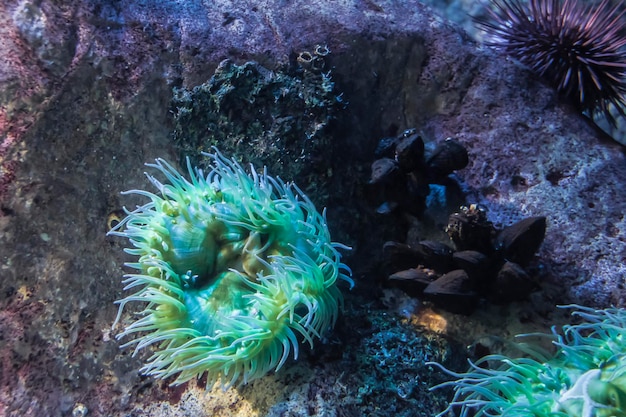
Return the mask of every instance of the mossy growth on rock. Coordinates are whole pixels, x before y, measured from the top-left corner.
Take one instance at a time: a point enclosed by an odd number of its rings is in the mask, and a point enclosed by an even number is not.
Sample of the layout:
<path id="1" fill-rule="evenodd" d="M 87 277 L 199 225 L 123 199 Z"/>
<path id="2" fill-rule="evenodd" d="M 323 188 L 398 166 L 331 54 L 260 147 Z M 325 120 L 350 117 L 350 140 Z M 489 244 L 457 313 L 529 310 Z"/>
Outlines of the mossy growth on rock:
<path id="1" fill-rule="evenodd" d="M 331 172 L 329 153 L 332 147 L 332 140 L 328 125 L 345 105 L 332 80 L 329 71 L 325 69 L 325 56 L 329 53 L 325 47 L 318 46 L 311 52 L 301 53 L 293 64 L 272 71 L 256 62 L 245 62 L 241 66 L 229 60 L 222 61 L 209 81 L 190 89 L 175 88 L 172 106 L 175 122 L 174 138 L 183 156 L 189 156 L 193 164 L 202 166 L 208 163 L 201 155 L 201 151 L 209 151 L 212 146 L 217 146 L 243 163 L 251 163 L 257 166 L 267 166 L 268 170 L 281 177 L 308 184 L 307 188 L 312 195 L 325 194 L 324 190 L 318 190 L 320 184 L 326 183 L 325 177 Z"/>

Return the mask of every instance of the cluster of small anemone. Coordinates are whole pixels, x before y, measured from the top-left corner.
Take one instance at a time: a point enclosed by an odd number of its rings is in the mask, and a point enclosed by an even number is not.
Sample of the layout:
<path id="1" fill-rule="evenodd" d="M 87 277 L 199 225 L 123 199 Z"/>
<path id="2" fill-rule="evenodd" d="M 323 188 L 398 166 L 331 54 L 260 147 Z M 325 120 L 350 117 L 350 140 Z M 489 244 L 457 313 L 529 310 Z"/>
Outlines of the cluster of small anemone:
<path id="1" fill-rule="evenodd" d="M 557 353 L 540 348 L 538 344 L 524 343 L 516 346 L 526 355 L 518 358 L 511 358 L 498 354 L 488 355 L 475 362 L 470 362 L 470 370 L 465 373 L 456 373 L 448 370 L 436 363 L 432 363 L 457 379 L 439 385 L 433 388 L 453 387 L 455 394 L 448 408 L 437 416 L 447 416 L 453 410 L 460 410 L 459 416 L 556 417 L 626 417 L 626 310 L 617 308 L 599 310 L 578 306 L 567 306 L 576 310 L 572 314 L 583 320 L 580 324 L 566 325 L 558 332 L 554 327 L 550 335 L 522 335 L 518 337 L 539 336 L 550 337 Z"/>
<path id="2" fill-rule="evenodd" d="M 117 338 L 135 337 L 123 346 L 135 345 L 135 353 L 150 346 L 153 353 L 141 372 L 160 378 L 171 378 L 176 385 L 206 374 L 208 385 L 220 379 L 226 386 L 248 382 L 282 366 L 292 353 L 297 358 L 299 342 L 304 341 L 311 345 L 335 324 L 343 300 L 337 282 L 343 280 L 352 285 L 349 268 L 341 262 L 339 250 L 347 247 L 331 241 L 325 217 L 297 186 L 251 169 L 249 175 L 238 163 L 217 153 L 209 155 L 213 164 L 207 175 L 188 164 L 189 180 L 161 158 L 149 166 L 159 171 L 167 179 L 164 183 L 146 174 L 159 193 L 137 190 L 127 192 L 148 198 L 149 202 L 130 212 L 109 234 L 128 238 L 132 246 L 125 251 L 139 259 L 126 265 L 139 272 L 124 276 L 125 289 L 134 292 L 117 302 L 120 306 L 116 321 L 127 325 Z M 122 320 L 122 311 L 131 302 L 143 302 L 146 307 L 133 318 Z"/>

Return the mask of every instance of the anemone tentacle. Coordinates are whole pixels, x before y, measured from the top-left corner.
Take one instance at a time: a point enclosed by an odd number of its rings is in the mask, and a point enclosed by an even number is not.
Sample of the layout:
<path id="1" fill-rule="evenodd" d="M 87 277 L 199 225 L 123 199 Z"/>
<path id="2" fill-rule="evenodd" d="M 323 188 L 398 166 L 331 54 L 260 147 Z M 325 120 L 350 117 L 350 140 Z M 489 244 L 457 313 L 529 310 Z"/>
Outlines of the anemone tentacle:
<path id="1" fill-rule="evenodd" d="M 502 355 L 488 355 L 470 364 L 470 370 L 464 373 L 451 372 L 439 364 L 432 363 L 456 379 L 432 388 L 453 387 L 455 394 L 448 408 L 437 416 L 442 417 L 454 408 L 460 407 L 460 417 L 477 416 L 580 417 L 626 417 L 626 310 L 617 308 L 598 310 L 575 305 L 565 306 L 576 310 L 571 314 L 582 318 L 584 322 L 563 327 L 560 332 L 553 328 L 551 337 L 557 350 L 555 354 L 550 355 L 543 349 L 525 344 L 519 347 L 528 356 L 512 359 Z M 494 369 L 491 364 L 498 364 Z"/>
<path id="2" fill-rule="evenodd" d="M 270 176 L 264 169 L 260 174 L 252 166 L 248 175 L 235 160 L 226 159 L 216 150 L 210 171 L 206 175 L 199 169 L 192 169 L 188 161 L 189 180 L 162 158 L 149 165 L 165 177 L 165 183 L 146 173 L 147 178 L 159 193 L 133 189 L 125 194 L 135 194 L 148 198 L 148 202 L 131 211 L 109 234 L 127 238 L 132 246 L 124 250 L 139 259 L 125 265 L 139 272 L 125 275 L 124 289 L 133 293 L 118 301 L 119 309 L 114 325 L 122 320 L 122 312 L 130 302 L 146 303 L 145 309 L 118 335 L 118 339 L 134 336 L 122 346 L 135 346 L 134 354 L 149 347 L 154 351 L 141 372 L 160 378 L 173 378 L 173 384 L 179 384 L 206 373 L 208 384 L 221 379 L 225 385 L 248 382 L 284 365 L 291 354 L 297 359 L 300 339 L 310 345 L 334 325 L 343 302 L 337 283 L 339 279 L 353 285 L 349 268 L 341 261 L 339 250 L 348 247 L 331 241 L 324 212 L 319 213 L 309 198 L 295 185 Z"/>

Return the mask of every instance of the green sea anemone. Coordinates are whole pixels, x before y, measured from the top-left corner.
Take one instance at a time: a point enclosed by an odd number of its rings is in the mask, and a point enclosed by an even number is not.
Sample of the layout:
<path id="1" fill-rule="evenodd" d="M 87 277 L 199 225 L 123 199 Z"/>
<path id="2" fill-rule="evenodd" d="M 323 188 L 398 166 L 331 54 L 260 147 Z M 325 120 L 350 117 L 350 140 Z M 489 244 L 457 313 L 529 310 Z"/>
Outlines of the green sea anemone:
<path id="1" fill-rule="evenodd" d="M 527 355 L 514 359 L 501 355 L 489 355 L 471 364 L 467 373 L 454 373 L 436 363 L 432 363 L 458 379 L 441 384 L 432 388 L 453 387 L 455 394 L 453 400 L 439 416 L 447 415 L 453 409 L 460 408 L 460 416 L 555 417 L 626 417 L 626 310 L 617 308 L 599 310 L 578 306 L 566 306 L 577 309 L 572 314 L 582 319 L 583 323 L 564 326 L 559 333 L 554 327 L 550 336 L 557 350 L 555 354 L 529 344 L 517 345 Z"/>
<path id="2" fill-rule="evenodd" d="M 153 353 L 141 372 L 160 378 L 173 377 L 173 385 L 207 374 L 207 386 L 220 379 L 226 386 L 248 382 L 282 366 L 292 353 L 297 358 L 299 341 L 304 340 L 313 347 L 313 340 L 334 326 L 343 299 L 337 286 L 338 278 L 353 285 L 348 267 L 340 262 L 339 250 L 348 247 L 331 242 L 324 211 L 320 214 L 297 186 L 251 169 L 248 175 L 236 161 L 226 159 L 216 150 L 208 176 L 198 169 L 193 170 L 188 160 L 189 181 L 162 159 L 147 165 L 160 171 L 167 180 L 164 184 L 151 175 L 146 174 L 159 193 L 137 190 L 127 192 L 147 197 L 150 201 L 128 214 L 109 234 L 128 238 L 133 247 L 124 251 L 139 258 L 137 262 L 125 264 L 140 272 L 124 276 L 125 290 L 135 291 L 119 301 L 118 323 L 125 305 L 135 301 L 146 303 L 145 309 L 118 335 L 118 339 L 129 336 L 136 337 L 122 346 L 135 345 L 135 352 L 153 345 Z"/>

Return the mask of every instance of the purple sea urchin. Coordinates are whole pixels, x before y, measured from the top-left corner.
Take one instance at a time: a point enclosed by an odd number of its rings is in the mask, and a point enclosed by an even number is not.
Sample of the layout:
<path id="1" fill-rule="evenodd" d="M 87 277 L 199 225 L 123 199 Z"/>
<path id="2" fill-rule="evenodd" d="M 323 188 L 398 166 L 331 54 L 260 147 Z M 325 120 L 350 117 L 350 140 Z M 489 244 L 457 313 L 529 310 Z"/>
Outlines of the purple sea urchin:
<path id="1" fill-rule="evenodd" d="M 342 299 L 337 283 L 338 278 L 352 284 L 349 268 L 341 262 L 338 250 L 346 246 L 331 242 L 324 214 L 317 211 L 312 203 L 296 186 L 252 169 L 249 175 L 233 160 L 229 160 L 217 153 L 208 156 L 214 161 L 208 176 L 188 166 L 190 179 L 185 178 L 161 158 L 149 166 L 161 172 L 167 181 L 163 183 L 148 174 L 159 195 L 138 189 L 129 192 L 147 197 L 151 201 L 131 212 L 109 233 L 128 238 L 132 246 L 125 251 L 140 258 L 126 265 L 140 272 L 126 275 L 125 290 L 135 291 L 117 302 L 120 306 L 116 323 L 120 321 L 122 311 L 129 302 L 147 303 L 139 318 L 129 323 L 119 337 L 136 336 L 126 345 L 136 345 L 136 351 L 152 345 L 154 353 L 142 369 L 143 373 L 161 378 L 173 377 L 175 385 L 207 373 L 207 385 L 220 379 L 228 386 L 238 382 L 248 382 L 282 366 L 292 351 L 296 357 L 301 338 L 312 346 L 314 340 L 334 325 Z"/>
<path id="2" fill-rule="evenodd" d="M 610 123 L 616 124 L 611 112 L 611 106 L 625 118 L 626 95 L 626 38 L 622 32 L 624 25 L 622 18 L 624 11 L 619 12 L 619 1 L 611 8 L 609 0 L 604 0 L 599 4 L 588 4 L 575 0 L 529 0 L 527 5 L 518 0 L 493 0 L 494 9 L 489 9 L 488 17 L 475 19 L 478 25 L 490 35 L 489 45 L 498 47 L 527 66 L 554 86 L 558 92 L 572 102 L 583 112 L 593 115 L 597 113 L 604 114 Z"/>

